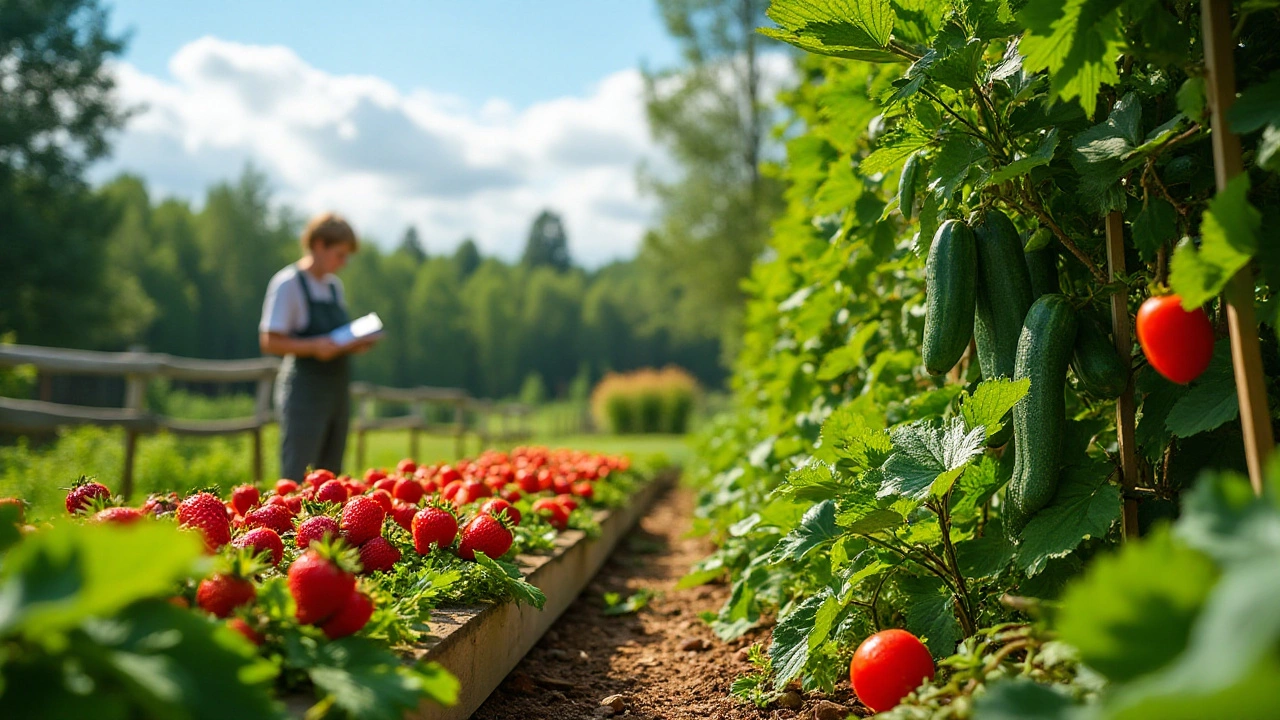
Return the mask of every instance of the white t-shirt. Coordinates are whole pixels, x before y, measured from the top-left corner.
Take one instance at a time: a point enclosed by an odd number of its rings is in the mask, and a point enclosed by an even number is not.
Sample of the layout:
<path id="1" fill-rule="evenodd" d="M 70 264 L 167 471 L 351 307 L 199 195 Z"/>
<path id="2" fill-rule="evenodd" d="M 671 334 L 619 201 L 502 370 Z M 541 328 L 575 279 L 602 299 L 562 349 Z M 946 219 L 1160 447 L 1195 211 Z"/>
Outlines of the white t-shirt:
<path id="1" fill-rule="evenodd" d="M 305 329 L 310 321 L 307 300 L 297 279 L 301 274 L 314 301 L 321 302 L 330 302 L 335 288 L 339 305 L 346 308 L 342 282 L 336 275 L 328 274 L 320 281 L 310 273 L 301 271 L 296 265 L 289 265 L 275 274 L 269 282 L 264 302 L 259 328 L 259 332 L 272 332 L 287 335 L 295 335 Z"/>

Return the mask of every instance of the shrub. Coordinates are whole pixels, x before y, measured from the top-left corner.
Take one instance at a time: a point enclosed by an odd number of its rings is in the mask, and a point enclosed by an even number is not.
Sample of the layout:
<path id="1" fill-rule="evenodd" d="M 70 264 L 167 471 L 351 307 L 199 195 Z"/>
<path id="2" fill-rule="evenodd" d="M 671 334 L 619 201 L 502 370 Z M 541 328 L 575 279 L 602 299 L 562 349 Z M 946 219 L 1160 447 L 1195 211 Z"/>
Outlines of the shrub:
<path id="1" fill-rule="evenodd" d="M 684 370 L 676 367 L 668 367 L 661 370 L 643 369 L 624 374 L 612 373 L 606 375 L 592 392 L 592 410 L 597 422 L 614 434 L 647 433 L 661 433 L 682 434 L 687 432 L 698 388 L 696 380 Z"/>

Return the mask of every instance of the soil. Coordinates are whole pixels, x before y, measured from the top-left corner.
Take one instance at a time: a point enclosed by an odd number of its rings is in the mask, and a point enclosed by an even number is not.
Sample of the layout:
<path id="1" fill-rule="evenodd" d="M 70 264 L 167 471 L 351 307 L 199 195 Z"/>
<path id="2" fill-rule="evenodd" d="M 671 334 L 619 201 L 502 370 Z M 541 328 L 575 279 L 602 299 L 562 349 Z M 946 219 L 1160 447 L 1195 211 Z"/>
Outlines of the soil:
<path id="1" fill-rule="evenodd" d="M 827 720 L 870 714 L 852 698 L 847 687 L 830 696 L 814 693 L 794 694 L 763 710 L 729 695 L 734 678 L 751 670 L 745 651 L 752 644 L 768 645 L 768 629 L 759 629 L 729 644 L 719 641 L 698 613 L 717 610 L 730 592 L 728 586 L 716 584 L 676 591 L 675 583 L 713 547 L 703 538 L 687 537 L 693 507 L 691 492 L 677 488 L 666 493 L 624 541 L 578 599 L 473 715 L 473 720 L 570 720 L 607 717 L 649 719 L 788 720 L 797 718 Z M 659 593 L 639 613 L 617 616 L 604 615 L 603 593 L 616 592 L 624 598 L 643 588 Z M 780 706 L 798 700 L 801 706 L 790 708 Z"/>

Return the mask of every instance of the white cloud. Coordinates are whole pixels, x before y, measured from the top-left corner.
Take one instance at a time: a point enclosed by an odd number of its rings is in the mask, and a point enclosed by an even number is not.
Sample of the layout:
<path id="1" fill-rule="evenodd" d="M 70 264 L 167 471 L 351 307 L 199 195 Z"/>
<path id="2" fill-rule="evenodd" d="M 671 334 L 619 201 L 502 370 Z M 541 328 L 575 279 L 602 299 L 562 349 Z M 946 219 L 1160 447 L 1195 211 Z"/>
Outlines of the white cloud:
<path id="1" fill-rule="evenodd" d="M 558 98 L 517 110 L 499 98 L 473 108 L 460 99 L 419 89 L 404 93 L 377 77 L 328 74 L 309 65 L 288 48 L 244 45 L 207 37 L 185 45 L 170 61 L 171 79 L 150 76 L 123 62 L 116 67 L 120 97 L 126 104 L 143 106 L 116 141 L 114 157 L 93 170 L 98 181 L 127 169 L 145 177 L 156 194 L 184 196 L 198 203 L 210 184 L 235 178 L 248 160 L 270 177 L 277 201 L 308 213 L 332 208 L 350 217 L 360 233 L 392 246 L 407 225 L 416 224 L 430 251 L 449 252 L 463 236 L 473 235 L 484 251 L 512 259 L 519 254 L 531 219 L 546 206 L 564 215 L 574 258 L 590 266 L 633 254 L 648 223 L 652 203 L 637 192 L 636 167 L 643 158 L 666 165 L 650 138 L 644 114 L 641 76 L 634 69 L 610 74 L 583 96 Z"/>

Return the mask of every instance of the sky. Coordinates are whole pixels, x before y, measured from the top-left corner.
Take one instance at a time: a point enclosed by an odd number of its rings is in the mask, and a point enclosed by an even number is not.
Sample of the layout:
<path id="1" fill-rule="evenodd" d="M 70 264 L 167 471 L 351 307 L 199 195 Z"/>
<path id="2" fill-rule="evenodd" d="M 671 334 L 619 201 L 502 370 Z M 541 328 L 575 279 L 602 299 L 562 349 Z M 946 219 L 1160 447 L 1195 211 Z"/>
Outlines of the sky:
<path id="1" fill-rule="evenodd" d="M 390 248 L 412 223 L 430 252 L 450 252 L 464 236 L 474 237 L 484 253 L 517 258 L 532 218 L 546 206 L 564 215 L 572 256 L 589 267 L 634 254 L 654 208 L 637 188 L 636 171 L 642 160 L 660 169 L 669 165 L 650 137 L 643 113 L 641 67 L 662 68 L 678 64 L 678 49 L 665 32 L 653 0 L 449 0 L 337 2 L 105 0 L 113 29 L 131 33 L 127 50 L 114 66 L 120 99 L 139 110 L 116 139 L 113 157 L 94 168 L 92 178 L 101 182 L 124 170 L 142 175 L 155 196 L 180 196 L 199 204 L 208 185 L 236 178 L 248 161 L 269 177 L 275 200 L 307 214 L 331 208 L 349 217 L 360 234 Z"/>

